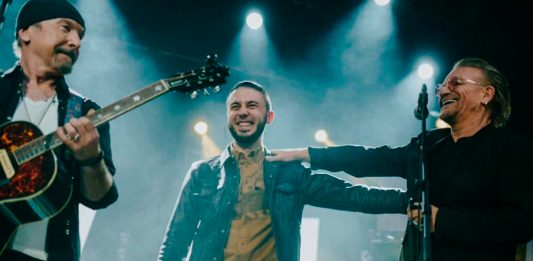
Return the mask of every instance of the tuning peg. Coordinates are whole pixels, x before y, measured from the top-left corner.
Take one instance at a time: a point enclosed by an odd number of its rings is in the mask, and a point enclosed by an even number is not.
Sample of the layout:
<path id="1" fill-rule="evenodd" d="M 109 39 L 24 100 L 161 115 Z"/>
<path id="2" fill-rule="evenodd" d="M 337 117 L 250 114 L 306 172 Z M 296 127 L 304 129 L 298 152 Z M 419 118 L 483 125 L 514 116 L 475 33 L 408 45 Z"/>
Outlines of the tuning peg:
<path id="1" fill-rule="evenodd" d="M 194 91 L 190 93 L 190 97 L 191 99 L 195 99 L 198 95 L 198 92 L 196 91 Z"/>
<path id="2" fill-rule="evenodd" d="M 209 96 L 210 94 L 208 90 L 207 89 L 203 89 L 203 95 L 205 96 Z"/>
<path id="3" fill-rule="evenodd" d="M 215 86 L 214 85 L 213 89 L 215 93 L 221 92 L 220 91 L 221 89 L 219 85 Z"/>

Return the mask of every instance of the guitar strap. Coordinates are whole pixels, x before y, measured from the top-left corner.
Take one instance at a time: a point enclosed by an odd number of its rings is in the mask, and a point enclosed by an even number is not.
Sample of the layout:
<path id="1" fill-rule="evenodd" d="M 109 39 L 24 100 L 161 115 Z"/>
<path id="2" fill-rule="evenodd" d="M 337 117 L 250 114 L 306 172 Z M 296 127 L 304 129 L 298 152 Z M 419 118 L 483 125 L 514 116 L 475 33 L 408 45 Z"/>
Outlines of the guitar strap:
<path id="1" fill-rule="evenodd" d="M 64 105 L 64 113 L 63 122 L 59 122 L 59 125 L 62 126 L 69 122 L 72 118 L 79 118 L 83 116 L 83 106 L 84 98 L 76 93 L 69 90 L 66 105 Z M 70 168 L 75 168 L 72 158 L 72 152 L 65 147 L 67 146 L 61 146 L 55 149 L 57 155 L 63 155 L 65 161 L 63 162 Z"/>
<path id="2" fill-rule="evenodd" d="M 83 116 L 83 106 L 84 98 L 76 93 L 69 90 L 67 102 L 66 102 L 64 119 L 63 123 L 60 125 L 64 125 L 74 118 L 79 118 Z M 70 150 L 66 150 L 66 146 L 62 146 L 58 148 L 57 155 L 62 155 L 65 157 L 67 164 L 71 167 L 76 167 L 72 163 L 72 153 Z"/>
<path id="3" fill-rule="evenodd" d="M 64 119 L 64 123 L 68 123 L 72 118 L 78 118 L 82 116 L 82 107 L 84 99 L 78 95 L 72 92 L 71 91 L 67 102 L 65 117 Z"/>

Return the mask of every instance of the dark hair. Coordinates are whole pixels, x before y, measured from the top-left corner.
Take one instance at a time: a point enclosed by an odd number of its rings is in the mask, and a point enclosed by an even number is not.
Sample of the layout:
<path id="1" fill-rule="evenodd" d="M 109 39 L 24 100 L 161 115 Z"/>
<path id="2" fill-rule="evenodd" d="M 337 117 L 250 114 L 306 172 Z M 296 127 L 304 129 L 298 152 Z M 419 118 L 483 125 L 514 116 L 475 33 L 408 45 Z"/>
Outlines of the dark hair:
<path id="1" fill-rule="evenodd" d="M 270 97 L 268 93 L 265 88 L 258 83 L 253 81 L 245 80 L 246 81 L 241 81 L 234 85 L 231 89 L 228 95 L 228 97 L 236 90 L 240 88 L 250 88 L 255 90 L 261 93 L 263 96 L 265 100 L 266 104 L 266 108 L 267 112 L 272 110 L 272 105 Z"/>
<path id="2" fill-rule="evenodd" d="M 499 70 L 485 60 L 478 58 L 463 58 L 455 63 L 453 69 L 460 67 L 470 67 L 480 69 L 484 76 L 484 81 L 495 88 L 495 92 L 494 99 L 490 101 L 493 110 L 491 115 L 492 123 L 495 127 L 503 127 L 510 116 L 511 112 L 510 92 L 507 79 Z"/>

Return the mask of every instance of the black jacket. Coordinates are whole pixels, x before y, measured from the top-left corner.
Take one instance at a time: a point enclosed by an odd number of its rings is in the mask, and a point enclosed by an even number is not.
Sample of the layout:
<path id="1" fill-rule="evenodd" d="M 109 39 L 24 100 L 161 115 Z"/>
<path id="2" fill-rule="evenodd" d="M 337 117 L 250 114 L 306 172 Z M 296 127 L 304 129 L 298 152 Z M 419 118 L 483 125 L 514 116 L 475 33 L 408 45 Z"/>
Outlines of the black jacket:
<path id="1" fill-rule="evenodd" d="M 335 209 L 371 213 L 405 213 L 407 205 L 405 193 L 395 189 L 379 189 L 358 185 L 353 185 L 330 175 L 322 174 L 311 174 L 311 170 L 298 163 L 272 163 L 264 160 L 264 172 L 266 196 L 265 201 L 269 206 L 276 245 L 276 253 L 279 260 L 286 261 L 299 261 L 300 235 L 300 226 L 304 204 Z M 188 250 L 193 240 L 191 261 L 223 260 L 223 252 L 229 235 L 231 223 L 234 216 L 234 206 L 238 196 L 239 176 L 238 163 L 230 156 L 229 147 L 221 155 L 211 159 L 194 163 L 187 174 L 171 220 L 161 248 L 159 261 L 181 260 L 187 256 Z"/>
<path id="2" fill-rule="evenodd" d="M 489 125 L 470 137 L 462 138 L 453 143 L 449 129 L 431 130 L 426 137 L 428 148 L 427 175 L 429 179 L 429 199 L 431 204 L 439 208 L 436 219 L 435 232 L 431 234 L 433 261 L 514 261 L 517 245 L 533 239 L 533 165 L 531 159 L 533 152 L 533 143 L 524 136 Z M 417 138 L 413 138 L 408 145 L 392 148 L 387 146 L 375 147 L 366 147 L 353 145 L 324 148 L 309 148 L 312 168 L 334 171 L 344 171 L 356 177 L 375 176 L 399 176 L 408 179 L 408 187 L 414 188 L 412 182 L 420 165 L 418 154 Z M 411 260 L 416 251 L 411 243 L 419 239 L 413 231 L 413 226 L 408 226 L 404 250 L 407 260 Z"/>
<path id="3" fill-rule="evenodd" d="M 72 176 L 74 192 L 66 207 L 55 216 L 50 218 L 48 228 L 46 243 L 46 250 L 49 256 L 48 261 L 60 261 L 79 260 L 80 256 L 78 205 L 80 203 L 92 209 L 99 209 L 104 208 L 116 201 L 118 197 L 118 192 L 114 183 L 107 194 L 98 202 L 91 201 L 83 196 L 79 191 L 79 168 L 69 156 L 65 146 L 59 146 L 56 150 L 60 175 L 65 175 Z M 11 118 L 15 111 L 21 95 L 19 85 L 23 78 L 22 70 L 18 64 L 0 76 L 0 125 L 12 120 Z M 103 124 L 98 129 L 100 137 L 100 146 L 104 153 L 104 160 L 109 170 L 113 175 L 115 172 L 110 145 L 109 124 Z M 67 102 L 70 95 L 76 95 L 71 93 L 63 78 L 56 88 L 59 102 L 58 113 L 58 126 L 64 125 L 64 119 L 67 112 Z M 82 106 L 82 115 L 86 115 L 90 109 L 99 109 L 99 106 L 91 100 L 84 98 Z"/>

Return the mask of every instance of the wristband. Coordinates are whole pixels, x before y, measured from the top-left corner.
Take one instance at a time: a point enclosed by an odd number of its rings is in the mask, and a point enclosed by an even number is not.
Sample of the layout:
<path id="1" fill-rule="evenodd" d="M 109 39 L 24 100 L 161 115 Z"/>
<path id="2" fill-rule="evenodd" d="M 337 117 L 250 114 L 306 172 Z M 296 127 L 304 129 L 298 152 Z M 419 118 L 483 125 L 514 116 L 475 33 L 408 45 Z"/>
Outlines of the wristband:
<path id="1" fill-rule="evenodd" d="M 95 157 L 90 159 L 84 160 L 77 160 L 78 165 L 81 166 L 93 166 L 99 163 L 103 160 L 104 156 L 104 154 L 102 150 L 100 150 L 99 154 Z"/>

